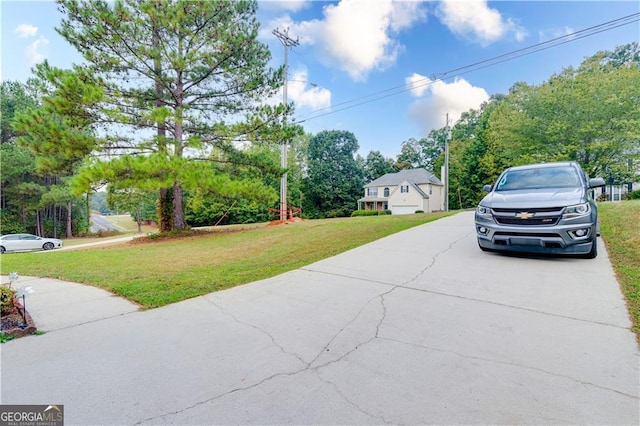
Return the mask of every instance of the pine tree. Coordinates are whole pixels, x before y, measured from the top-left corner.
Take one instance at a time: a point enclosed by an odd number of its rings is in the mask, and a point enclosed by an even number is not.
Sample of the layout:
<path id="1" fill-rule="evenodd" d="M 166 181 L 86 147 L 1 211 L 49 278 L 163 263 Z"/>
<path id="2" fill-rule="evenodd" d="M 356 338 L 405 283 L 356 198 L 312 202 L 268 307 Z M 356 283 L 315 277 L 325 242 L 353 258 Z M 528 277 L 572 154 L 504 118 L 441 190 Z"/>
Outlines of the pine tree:
<path id="1" fill-rule="evenodd" d="M 266 45 L 258 42 L 257 2 L 250 1 L 119 0 L 115 2 L 66 0 L 57 0 L 65 16 L 58 32 L 84 56 L 87 68 L 105 92 L 101 122 L 118 124 L 109 128 L 110 137 L 100 149 L 116 157 L 108 162 L 94 161 L 83 172 L 85 181 L 102 179 L 119 188 L 156 189 L 160 194 L 160 221 L 164 230 L 184 228 L 184 186 L 195 188 L 226 182 L 210 164 L 217 162 L 252 163 L 238 148 L 238 142 L 265 140 L 275 142 L 282 137 L 282 115 L 288 110 L 282 105 L 272 107 L 264 105 L 264 100 L 275 94 L 282 82 L 282 69 L 269 69 L 270 53 Z"/>

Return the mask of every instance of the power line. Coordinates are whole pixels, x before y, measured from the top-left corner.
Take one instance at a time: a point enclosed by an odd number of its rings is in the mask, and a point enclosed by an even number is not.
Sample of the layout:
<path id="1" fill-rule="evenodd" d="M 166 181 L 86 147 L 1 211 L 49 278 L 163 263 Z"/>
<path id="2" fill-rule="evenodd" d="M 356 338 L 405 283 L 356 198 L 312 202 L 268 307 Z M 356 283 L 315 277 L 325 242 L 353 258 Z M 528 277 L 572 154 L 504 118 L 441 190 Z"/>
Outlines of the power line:
<path id="1" fill-rule="evenodd" d="M 407 83 L 386 89 L 364 96 L 345 101 L 328 107 L 321 108 L 303 118 L 296 120 L 296 125 L 301 123 L 333 114 L 400 94 L 418 88 L 431 86 L 439 81 L 482 69 L 565 44 L 640 21 L 640 12 L 629 15 L 542 42 L 457 68 L 433 75 L 433 79 L 426 77 Z M 321 114 L 317 112 L 330 110 Z"/>

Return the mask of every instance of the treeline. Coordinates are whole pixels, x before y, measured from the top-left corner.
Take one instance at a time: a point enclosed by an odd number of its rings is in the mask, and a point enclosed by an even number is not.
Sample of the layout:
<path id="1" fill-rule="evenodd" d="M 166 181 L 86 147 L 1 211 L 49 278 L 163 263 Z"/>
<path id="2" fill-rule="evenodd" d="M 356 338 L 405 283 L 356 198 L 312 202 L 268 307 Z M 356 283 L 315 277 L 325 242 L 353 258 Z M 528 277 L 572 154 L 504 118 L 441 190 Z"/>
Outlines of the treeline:
<path id="1" fill-rule="evenodd" d="M 616 48 L 613 52 L 599 52 L 583 61 L 578 68 L 568 67 L 539 85 L 529 85 L 521 82 L 513 85 L 507 94 L 496 94 L 478 110 L 466 111 L 451 130 L 450 154 L 449 207 L 453 209 L 474 207 L 483 196 L 482 185 L 493 183 L 501 171 L 506 167 L 537 162 L 578 161 L 589 175 L 603 177 L 608 182 L 619 185 L 640 181 L 640 51 L 638 42 Z M 433 130 L 427 139 L 406 141 L 402 146 L 401 158 L 414 166 L 431 168 L 438 177 L 444 160 L 444 144 L 446 129 Z"/>
<path id="2" fill-rule="evenodd" d="M 27 83 L 2 82 L 2 171 L 0 201 L 2 233 L 30 232 L 42 235 L 78 235 L 87 231 L 91 196 L 100 188 L 107 188 L 106 202 L 112 208 L 131 212 L 137 220 L 156 220 L 162 231 L 179 230 L 190 226 L 269 221 L 279 216 L 268 211 L 279 206 L 281 142 L 288 142 L 288 204 L 303 209 L 304 218 L 349 216 L 356 207 L 366 182 L 402 168 L 425 167 L 439 176 L 448 129 L 436 129 L 424 138 L 404 141 L 395 160 L 374 151 L 360 158 L 358 141 L 351 132 L 328 130 L 309 136 L 290 120 L 293 106 L 264 102 L 276 95 L 283 82 L 283 68 L 271 69 L 269 48 L 258 41 L 257 2 L 183 2 L 144 0 L 118 2 L 57 0 L 64 17 L 57 31 L 84 56 L 86 62 L 67 71 L 40 63 Z M 591 174 L 614 178 L 617 184 L 638 179 L 640 116 L 640 60 L 637 42 L 588 58 L 577 68 L 566 68 L 539 86 L 516 83 L 507 94 L 495 95 L 478 110 L 467 111 L 451 130 L 449 208 L 471 208 L 479 200 L 483 184 L 491 182 L 505 166 L 537 161 L 576 160 Z"/>

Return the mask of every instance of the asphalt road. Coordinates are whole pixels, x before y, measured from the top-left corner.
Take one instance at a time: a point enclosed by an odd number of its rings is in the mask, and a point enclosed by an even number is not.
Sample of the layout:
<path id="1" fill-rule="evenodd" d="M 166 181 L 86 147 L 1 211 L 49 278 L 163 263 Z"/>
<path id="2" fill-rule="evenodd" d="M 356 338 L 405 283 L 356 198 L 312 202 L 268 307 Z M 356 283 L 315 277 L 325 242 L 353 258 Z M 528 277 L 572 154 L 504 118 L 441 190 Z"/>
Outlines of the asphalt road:
<path id="1" fill-rule="evenodd" d="M 43 335 L 16 340 L 2 346 L 2 403 L 64 404 L 65 424 L 636 424 L 640 423 L 639 350 L 602 241 L 596 260 L 507 256 L 481 252 L 476 245 L 471 213 L 467 212 L 400 233 L 280 276 L 152 310 L 130 312 L 110 317 L 106 307 L 102 318 L 58 328 Z M 70 293 L 65 294 L 74 313 L 80 302 Z"/>
<path id="2" fill-rule="evenodd" d="M 109 220 L 102 215 L 91 213 L 91 231 L 96 233 L 102 230 L 106 231 L 114 230 L 119 229 L 113 225 Z"/>

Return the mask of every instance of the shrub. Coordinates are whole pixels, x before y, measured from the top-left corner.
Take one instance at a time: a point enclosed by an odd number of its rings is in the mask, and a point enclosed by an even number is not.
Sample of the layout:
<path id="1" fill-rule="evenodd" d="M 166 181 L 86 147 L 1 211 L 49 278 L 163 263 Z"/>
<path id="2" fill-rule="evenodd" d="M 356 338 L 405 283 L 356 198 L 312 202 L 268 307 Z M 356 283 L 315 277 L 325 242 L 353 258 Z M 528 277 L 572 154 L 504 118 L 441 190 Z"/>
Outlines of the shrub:
<path id="1" fill-rule="evenodd" d="M 348 206 L 343 206 L 338 208 L 330 210 L 326 212 L 325 213 L 325 218 L 349 217 L 351 214 L 351 208 Z"/>
<path id="2" fill-rule="evenodd" d="M 366 216 L 377 216 L 378 214 L 379 213 L 375 210 L 356 210 L 351 213 L 351 217 Z"/>
<path id="3" fill-rule="evenodd" d="M 15 291 L 9 287 L 1 286 L 0 289 L 0 316 L 4 316 L 14 311 L 14 299 Z"/>
<path id="4" fill-rule="evenodd" d="M 390 210 L 384 210 L 380 212 L 380 215 L 391 215 L 392 213 L 392 211 Z"/>
<path id="5" fill-rule="evenodd" d="M 417 214 L 420 213 L 424 213 L 424 211 L 422 210 L 417 210 L 413 213 Z"/>
<path id="6" fill-rule="evenodd" d="M 636 190 L 625 194 L 624 198 L 625 200 L 629 200 L 640 199 L 640 190 Z"/>

